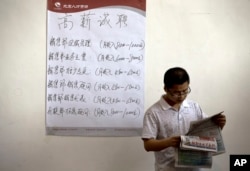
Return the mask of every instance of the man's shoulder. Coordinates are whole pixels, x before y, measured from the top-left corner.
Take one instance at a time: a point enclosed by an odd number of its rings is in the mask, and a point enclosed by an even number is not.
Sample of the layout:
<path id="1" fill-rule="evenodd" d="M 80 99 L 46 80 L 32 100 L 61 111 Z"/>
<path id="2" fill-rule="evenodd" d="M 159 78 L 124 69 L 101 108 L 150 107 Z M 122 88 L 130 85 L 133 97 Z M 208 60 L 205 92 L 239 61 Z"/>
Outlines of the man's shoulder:
<path id="1" fill-rule="evenodd" d="M 161 108 L 160 101 L 159 99 L 158 101 L 157 101 L 149 107 L 146 111 L 147 112 L 157 110 Z"/>

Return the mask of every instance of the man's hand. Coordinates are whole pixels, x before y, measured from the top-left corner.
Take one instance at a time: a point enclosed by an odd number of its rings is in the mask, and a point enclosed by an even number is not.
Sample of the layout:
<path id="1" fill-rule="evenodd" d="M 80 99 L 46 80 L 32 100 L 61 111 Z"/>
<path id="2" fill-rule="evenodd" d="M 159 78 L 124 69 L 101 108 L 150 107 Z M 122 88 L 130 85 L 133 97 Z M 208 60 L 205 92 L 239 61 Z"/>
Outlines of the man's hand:
<path id="1" fill-rule="evenodd" d="M 226 122 L 226 116 L 224 114 L 219 114 L 221 115 L 214 116 L 212 119 L 222 130 L 224 126 L 225 126 Z"/>
<path id="2" fill-rule="evenodd" d="M 176 147 L 178 148 L 180 145 L 181 140 L 180 136 L 173 136 L 175 137 L 170 137 L 168 141 L 169 142 L 169 146 Z"/>

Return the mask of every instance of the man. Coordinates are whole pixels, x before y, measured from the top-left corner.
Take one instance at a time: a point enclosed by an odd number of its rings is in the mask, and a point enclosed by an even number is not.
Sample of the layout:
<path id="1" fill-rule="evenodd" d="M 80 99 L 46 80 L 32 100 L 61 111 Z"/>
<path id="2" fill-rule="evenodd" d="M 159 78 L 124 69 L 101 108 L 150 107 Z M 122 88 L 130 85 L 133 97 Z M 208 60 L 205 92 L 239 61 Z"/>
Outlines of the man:
<path id="1" fill-rule="evenodd" d="M 189 76 L 185 69 L 178 67 L 169 69 L 164 76 L 164 88 L 165 94 L 153 105 L 146 111 L 144 118 L 143 125 L 142 138 L 144 143 L 144 147 L 146 151 L 154 151 L 155 155 L 155 171 L 193 171 L 196 169 L 184 168 L 175 168 L 174 164 L 175 162 L 174 156 L 175 152 L 175 148 L 178 148 L 180 143 L 180 135 L 185 135 L 189 129 L 191 120 L 192 121 L 204 119 L 206 116 L 202 111 L 198 103 L 186 99 L 187 95 L 191 92 L 189 85 L 190 81 Z M 220 115 L 213 119 L 216 124 L 222 128 L 223 128 L 226 122 L 225 115 Z"/>

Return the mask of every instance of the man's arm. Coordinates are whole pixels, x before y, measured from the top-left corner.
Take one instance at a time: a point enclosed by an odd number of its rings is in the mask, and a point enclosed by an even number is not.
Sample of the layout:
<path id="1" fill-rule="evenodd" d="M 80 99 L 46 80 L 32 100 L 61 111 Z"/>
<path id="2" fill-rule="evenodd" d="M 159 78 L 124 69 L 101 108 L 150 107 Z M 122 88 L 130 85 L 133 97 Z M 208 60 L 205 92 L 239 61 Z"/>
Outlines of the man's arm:
<path id="1" fill-rule="evenodd" d="M 179 147 L 180 141 L 181 141 L 180 136 L 175 136 L 173 137 L 167 138 L 159 140 L 153 139 L 143 139 L 144 143 L 144 147 L 146 151 L 160 151 L 166 148 L 171 147 Z"/>

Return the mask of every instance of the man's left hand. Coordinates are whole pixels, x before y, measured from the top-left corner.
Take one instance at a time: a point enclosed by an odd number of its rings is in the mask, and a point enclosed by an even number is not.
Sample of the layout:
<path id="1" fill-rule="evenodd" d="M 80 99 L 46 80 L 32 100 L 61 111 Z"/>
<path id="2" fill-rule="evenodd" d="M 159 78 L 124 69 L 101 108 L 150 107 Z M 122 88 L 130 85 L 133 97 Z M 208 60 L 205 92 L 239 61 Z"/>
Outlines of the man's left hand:
<path id="1" fill-rule="evenodd" d="M 224 126 L 225 126 L 226 122 L 226 116 L 223 114 L 219 114 L 221 115 L 217 115 L 212 118 L 213 122 L 214 121 L 222 130 Z"/>

